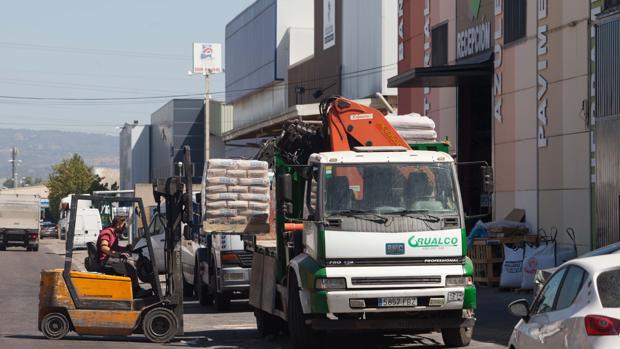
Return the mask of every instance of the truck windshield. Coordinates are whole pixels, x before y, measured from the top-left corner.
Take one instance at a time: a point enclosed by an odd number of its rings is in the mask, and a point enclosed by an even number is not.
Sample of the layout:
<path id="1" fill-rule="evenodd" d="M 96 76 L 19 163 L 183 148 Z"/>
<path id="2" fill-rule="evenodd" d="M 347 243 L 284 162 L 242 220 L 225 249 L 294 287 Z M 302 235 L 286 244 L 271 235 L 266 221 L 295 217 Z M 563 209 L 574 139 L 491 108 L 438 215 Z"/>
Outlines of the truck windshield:
<path id="1" fill-rule="evenodd" d="M 458 207 L 452 163 L 414 163 L 410 164 L 396 163 L 389 163 L 373 164 L 366 164 L 329 165 L 324 167 L 324 191 L 325 215 L 330 216 L 350 212 L 383 214 L 458 214 Z"/>

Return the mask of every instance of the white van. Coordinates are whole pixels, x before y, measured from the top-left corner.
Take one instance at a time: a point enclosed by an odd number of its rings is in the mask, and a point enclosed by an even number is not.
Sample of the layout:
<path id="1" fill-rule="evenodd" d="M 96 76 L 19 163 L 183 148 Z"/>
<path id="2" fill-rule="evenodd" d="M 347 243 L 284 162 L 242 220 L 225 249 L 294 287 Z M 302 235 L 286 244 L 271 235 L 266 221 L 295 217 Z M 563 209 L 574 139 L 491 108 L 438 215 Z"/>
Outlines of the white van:
<path id="1" fill-rule="evenodd" d="M 99 234 L 102 229 L 101 217 L 98 209 L 90 208 L 86 209 L 78 209 L 76 213 L 76 217 L 74 241 L 74 248 L 86 248 L 86 243 L 91 242 L 96 243 Z"/>

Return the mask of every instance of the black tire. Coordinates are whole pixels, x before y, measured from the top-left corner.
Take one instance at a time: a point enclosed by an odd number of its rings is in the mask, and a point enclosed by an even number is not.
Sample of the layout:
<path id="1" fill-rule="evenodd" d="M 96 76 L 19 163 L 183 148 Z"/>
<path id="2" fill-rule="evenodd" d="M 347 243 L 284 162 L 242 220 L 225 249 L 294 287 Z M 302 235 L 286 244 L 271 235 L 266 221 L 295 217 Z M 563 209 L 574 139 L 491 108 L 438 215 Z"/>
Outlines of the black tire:
<path id="1" fill-rule="evenodd" d="M 261 337 L 273 336 L 278 335 L 280 331 L 282 324 L 281 325 L 282 320 L 276 316 L 259 309 L 255 309 L 254 314 L 256 319 L 257 329 Z"/>
<path id="2" fill-rule="evenodd" d="M 37 252 L 39 250 L 39 246 L 38 244 L 36 245 L 32 248 L 32 251 Z"/>
<path id="3" fill-rule="evenodd" d="M 465 328 L 454 328 L 442 329 L 442 338 L 446 347 L 450 347 L 454 348 L 461 347 L 465 347 L 469 345 L 471 341 L 473 334 L 473 327 L 467 327 Z"/>
<path id="4" fill-rule="evenodd" d="M 34 249 L 29 245 L 26 246 L 26 251 L 31 251 Z"/>
<path id="5" fill-rule="evenodd" d="M 6 249 L 6 245 L 4 244 L 0 244 L 0 251 L 5 251 Z"/>
<path id="6" fill-rule="evenodd" d="M 143 319 L 142 326 L 143 332 L 149 341 L 157 343 L 166 343 L 171 341 L 177 333 L 178 322 L 174 313 L 169 309 L 161 307 L 157 307 L 147 312 Z"/>
<path id="7" fill-rule="evenodd" d="M 214 299 L 215 303 L 215 309 L 219 312 L 225 311 L 229 309 L 230 307 L 231 299 L 230 295 L 224 292 L 216 292 L 215 295 Z"/>
<path id="8" fill-rule="evenodd" d="M 212 305 L 214 300 L 212 296 L 209 292 L 208 286 L 204 284 L 200 275 L 200 271 L 198 263 L 196 264 L 196 269 L 194 275 L 194 291 L 199 302 L 201 306 L 205 306 Z"/>
<path id="9" fill-rule="evenodd" d="M 61 313 L 49 313 L 42 319 L 41 324 L 41 330 L 47 339 L 58 340 L 64 338 L 70 330 L 70 325 L 69 321 L 65 315 Z"/>
<path id="10" fill-rule="evenodd" d="M 184 275 L 183 278 L 183 297 L 184 297 L 188 298 L 193 296 L 194 292 L 194 290 L 193 285 L 189 284 L 186 280 Z"/>
<path id="11" fill-rule="evenodd" d="M 299 288 L 297 279 L 294 273 L 289 273 L 288 282 L 288 325 L 291 344 L 293 348 L 299 349 L 314 348 L 319 347 L 319 342 L 317 334 L 310 325 L 306 324 L 306 316 L 304 315 L 299 294 Z"/>

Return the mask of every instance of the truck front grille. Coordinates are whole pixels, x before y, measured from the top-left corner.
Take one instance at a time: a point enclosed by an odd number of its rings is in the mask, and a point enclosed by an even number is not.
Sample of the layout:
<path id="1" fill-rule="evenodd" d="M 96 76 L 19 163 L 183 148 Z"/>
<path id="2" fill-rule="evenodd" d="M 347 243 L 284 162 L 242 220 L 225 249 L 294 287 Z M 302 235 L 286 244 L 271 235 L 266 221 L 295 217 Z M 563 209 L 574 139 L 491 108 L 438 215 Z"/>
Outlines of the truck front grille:
<path id="1" fill-rule="evenodd" d="M 355 277 L 351 278 L 352 285 L 357 286 L 384 285 L 405 285 L 428 284 L 441 284 L 442 281 L 441 276 L 403 276 L 401 277 L 397 276 L 395 277 Z"/>
<path id="2" fill-rule="evenodd" d="M 250 268 L 252 265 L 253 254 L 250 252 L 244 251 L 242 252 L 238 252 L 237 255 L 238 255 L 241 262 L 241 266 L 246 268 Z"/>

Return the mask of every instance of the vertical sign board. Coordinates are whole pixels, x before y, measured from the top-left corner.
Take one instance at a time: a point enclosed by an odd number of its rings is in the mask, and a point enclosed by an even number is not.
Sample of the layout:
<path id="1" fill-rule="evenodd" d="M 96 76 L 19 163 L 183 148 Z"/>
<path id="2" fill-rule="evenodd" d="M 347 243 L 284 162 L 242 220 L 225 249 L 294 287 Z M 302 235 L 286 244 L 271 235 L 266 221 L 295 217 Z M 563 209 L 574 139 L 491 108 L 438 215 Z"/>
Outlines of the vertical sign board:
<path id="1" fill-rule="evenodd" d="M 222 55 L 221 44 L 215 43 L 193 43 L 193 74 L 213 74 L 222 72 Z"/>
<path id="2" fill-rule="evenodd" d="M 336 4 L 335 0 L 323 0 L 323 50 L 327 49 L 335 45 L 336 35 Z"/>
<path id="3" fill-rule="evenodd" d="M 404 58 L 404 4 L 404 0 L 399 0 L 398 3 L 398 60 L 399 62 L 403 60 Z"/>

